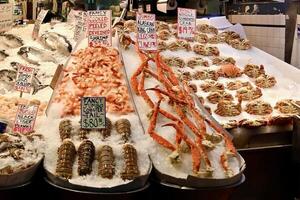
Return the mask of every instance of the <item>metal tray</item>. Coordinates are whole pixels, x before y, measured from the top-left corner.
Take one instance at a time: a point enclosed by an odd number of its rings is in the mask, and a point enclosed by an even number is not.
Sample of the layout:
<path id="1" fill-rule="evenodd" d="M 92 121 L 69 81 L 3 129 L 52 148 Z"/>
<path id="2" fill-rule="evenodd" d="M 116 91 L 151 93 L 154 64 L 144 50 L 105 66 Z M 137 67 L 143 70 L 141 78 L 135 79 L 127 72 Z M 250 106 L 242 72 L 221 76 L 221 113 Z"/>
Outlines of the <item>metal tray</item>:
<path id="1" fill-rule="evenodd" d="M 231 177 L 222 179 L 202 178 L 196 177 L 197 176 L 188 175 L 186 179 L 182 178 L 178 178 L 168 175 L 162 173 L 156 169 L 155 170 L 155 165 L 153 170 L 155 176 L 160 182 L 165 183 L 176 185 L 179 187 L 188 187 L 200 189 L 218 187 L 224 187 L 229 186 L 235 184 L 239 182 L 244 178 L 243 171 L 245 170 L 246 166 L 244 159 L 239 155 L 242 163 L 240 168 L 240 172 L 237 174 Z"/>
<path id="2" fill-rule="evenodd" d="M 95 187 L 88 187 L 70 183 L 69 181 L 58 177 L 53 174 L 47 170 L 45 168 L 45 170 L 47 177 L 47 182 L 56 187 L 74 191 L 79 191 L 83 193 L 85 192 L 90 193 L 90 192 L 105 193 L 106 193 L 127 192 L 135 190 L 137 190 L 144 187 L 146 184 L 148 180 L 149 175 L 152 169 L 152 165 L 150 165 L 149 169 L 148 174 L 141 176 L 138 177 L 132 181 L 128 183 L 113 187 L 107 187 L 103 188 Z"/>

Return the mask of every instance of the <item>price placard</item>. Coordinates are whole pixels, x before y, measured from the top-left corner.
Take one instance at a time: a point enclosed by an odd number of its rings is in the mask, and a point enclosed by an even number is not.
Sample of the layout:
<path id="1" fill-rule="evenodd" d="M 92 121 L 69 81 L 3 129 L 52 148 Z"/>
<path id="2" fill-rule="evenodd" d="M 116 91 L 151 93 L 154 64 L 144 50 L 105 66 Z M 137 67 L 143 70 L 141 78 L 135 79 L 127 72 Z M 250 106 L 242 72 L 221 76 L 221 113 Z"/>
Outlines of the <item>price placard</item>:
<path id="1" fill-rule="evenodd" d="M 88 11 L 88 18 L 87 22 L 88 34 L 88 41 L 89 47 L 96 47 L 101 45 L 104 46 L 111 46 L 112 44 L 112 33 L 111 26 L 112 20 L 111 22 L 112 15 L 112 11 L 110 10 L 98 10 L 96 11 Z"/>
<path id="2" fill-rule="evenodd" d="M 153 14 L 137 13 L 136 19 L 137 23 L 137 28 L 138 32 L 137 37 L 138 45 L 139 49 L 153 51 L 157 50 L 157 39 L 155 25 L 155 15 Z"/>
<path id="3" fill-rule="evenodd" d="M 87 29 L 86 25 L 87 21 L 87 12 L 83 11 L 77 11 L 75 14 L 75 22 L 74 37 L 73 37 L 75 41 L 79 41 L 81 38 L 85 38 L 86 36 Z"/>
<path id="4" fill-rule="evenodd" d="M 83 97 L 81 100 L 81 128 L 88 129 L 96 129 L 105 128 L 106 124 L 105 125 L 106 109 L 106 102 L 105 97 Z"/>
<path id="5" fill-rule="evenodd" d="M 36 118 L 38 110 L 39 105 L 34 104 L 26 105 L 20 104 L 22 105 L 19 105 L 16 116 L 13 129 L 14 132 L 22 133 L 24 134 L 29 133 L 33 131 Z"/>
<path id="6" fill-rule="evenodd" d="M 48 10 L 44 10 L 42 9 L 39 13 L 37 18 L 35 22 L 32 34 L 32 37 L 34 40 L 38 38 L 39 34 L 40 27 L 42 23 L 48 12 Z"/>
<path id="7" fill-rule="evenodd" d="M 31 67 L 28 67 L 23 65 L 19 65 L 16 79 L 14 89 L 21 92 L 30 93 L 32 86 L 32 84 L 31 86 L 33 76 L 35 69 Z"/>
<path id="8" fill-rule="evenodd" d="M 193 39 L 194 37 L 196 25 L 196 10 L 194 9 L 178 8 L 177 13 L 178 13 L 177 24 L 177 29 L 178 37 L 184 39 Z"/>
<path id="9" fill-rule="evenodd" d="M 0 4 L 0 32 L 7 31 L 11 29 L 12 28 L 13 20 L 13 8 L 12 4 Z"/>

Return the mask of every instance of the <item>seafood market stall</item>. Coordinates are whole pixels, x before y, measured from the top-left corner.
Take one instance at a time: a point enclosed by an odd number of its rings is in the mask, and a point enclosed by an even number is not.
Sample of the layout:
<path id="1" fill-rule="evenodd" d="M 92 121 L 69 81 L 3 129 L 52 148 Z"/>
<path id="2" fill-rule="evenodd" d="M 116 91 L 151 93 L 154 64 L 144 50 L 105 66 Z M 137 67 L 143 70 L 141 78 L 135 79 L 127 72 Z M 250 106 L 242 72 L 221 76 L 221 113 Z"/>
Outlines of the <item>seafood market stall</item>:
<path id="1" fill-rule="evenodd" d="M 103 16 L 97 23 L 90 19 L 101 12 L 74 11 L 73 19 L 66 22 L 53 20 L 49 23 L 40 23 L 44 20 L 39 14 L 35 24 L 18 25 L 0 34 L 0 193 L 5 192 L 11 200 L 15 190 L 19 190 L 26 196 L 38 188 L 51 198 L 72 199 L 95 198 L 116 199 L 156 199 L 158 194 L 166 199 L 193 198 L 222 199 L 245 198 L 240 189 L 257 180 L 263 189 L 266 178 L 272 177 L 271 173 L 263 174 L 266 168 L 271 172 L 278 173 L 292 165 L 291 154 L 293 119 L 299 113 L 300 97 L 299 70 L 252 46 L 250 41 L 233 31 L 220 31 L 206 20 L 197 21 L 193 37 L 184 39 L 179 30 L 181 24 L 161 22 L 151 15 L 137 16 L 140 20 L 150 20 L 144 28 L 147 34 L 153 34 L 149 43 L 141 35 L 141 21 L 122 19 L 114 23 Z M 103 32 L 92 30 L 100 27 L 112 27 Z M 278 183 L 283 181 L 276 175 L 273 182 Z M 272 169 L 273 163 L 278 168 Z"/>

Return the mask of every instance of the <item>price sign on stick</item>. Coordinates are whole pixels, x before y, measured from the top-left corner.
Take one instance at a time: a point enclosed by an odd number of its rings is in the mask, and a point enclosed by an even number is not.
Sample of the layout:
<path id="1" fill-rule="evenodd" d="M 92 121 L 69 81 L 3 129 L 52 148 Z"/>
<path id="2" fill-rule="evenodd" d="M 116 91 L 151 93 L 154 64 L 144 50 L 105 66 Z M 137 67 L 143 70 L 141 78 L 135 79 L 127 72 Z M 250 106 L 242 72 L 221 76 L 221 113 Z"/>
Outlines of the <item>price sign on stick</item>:
<path id="1" fill-rule="evenodd" d="M 87 16 L 87 12 L 81 11 L 77 11 L 75 14 L 74 19 L 75 17 L 75 22 L 74 37 L 73 37 L 75 41 L 80 41 L 80 40 L 83 36 L 85 39 L 87 30 L 86 26 Z"/>
<path id="2" fill-rule="evenodd" d="M 11 29 L 12 28 L 13 20 L 13 8 L 12 4 L 0 4 L 0 32 L 7 31 Z"/>
<path id="3" fill-rule="evenodd" d="M 32 37 L 34 40 L 38 38 L 40 27 L 40 26 L 42 23 L 48 12 L 48 10 L 44 10 L 42 9 L 38 15 L 38 16 L 35 22 L 32 34 Z"/>
<path id="4" fill-rule="evenodd" d="M 194 9 L 178 8 L 177 29 L 178 37 L 184 39 L 193 39 L 194 37 L 196 25 L 196 10 Z"/>
<path id="5" fill-rule="evenodd" d="M 14 132 L 22 133 L 24 134 L 29 133 L 33 131 L 36 118 L 38 110 L 39 105 L 34 104 L 24 105 L 20 104 L 22 105 L 19 105 L 16 116 L 13 129 Z"/>
<path id="6" fill-rule="evenodd" d="M 112 20 L 111 22 L 112 15 L 112 11 L 110 10 L 99 10 L 95 11 L 88 11 L 88 18 L 87 22 L 88 34 L 88 41 L 89 47 L 96 47 L 101 45 L 104 46 L 108 46 L 108 47 L 112 45 L 112 35 L 111 26 Z"/>
<path id="7" fill-rule="evenodd" d="M 106 102 L 105 97 L 83 97 L 81 100 L 81 128 L 88 129 L 94 129 L 105 128 L 106 124 L 105 125 L 106 109 Z"/>
<path id="8" fill-rule="evenodd" d="M 30 93 L 32 86 L 33 85 L 31 85 L 34 72 L 35 71 L 34 68 L 25 66 L 23 65 L 19 65 L 16 79 L 14 89 L 21 92 Z"/>
<path id="9" fill-rule="evenodd" d="M 137 23 L 137 31 L 138 29 L 137 40 L 139 49 L 152 51 L 156 51 L 157 49 L 157 39 L 155 25 L 155 15 L 153 14 L 151 14 L 137 13 L 136 19 Z"/>

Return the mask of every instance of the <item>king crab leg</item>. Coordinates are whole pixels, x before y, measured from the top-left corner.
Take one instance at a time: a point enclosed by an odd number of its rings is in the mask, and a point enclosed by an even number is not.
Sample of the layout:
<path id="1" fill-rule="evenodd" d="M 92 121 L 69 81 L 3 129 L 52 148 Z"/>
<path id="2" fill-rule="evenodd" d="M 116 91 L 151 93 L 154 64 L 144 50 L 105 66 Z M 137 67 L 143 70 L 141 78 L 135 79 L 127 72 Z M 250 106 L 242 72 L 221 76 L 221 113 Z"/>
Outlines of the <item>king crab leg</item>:
<path id="1" fill-rule="evenodd" d="M 175 151 L 176 149 L 176 147 L 168 141 L 156 133 L 155 130 L 157 119 L 159 112 L 160 101 L 161 103 L 160 99 L 157 104 L 155 106 L 153 113 L 151 117 L 150 122 L 148 129 L 148 132 L 152 138 L 158 142 L 159 144 L 172 151 Z"/>

